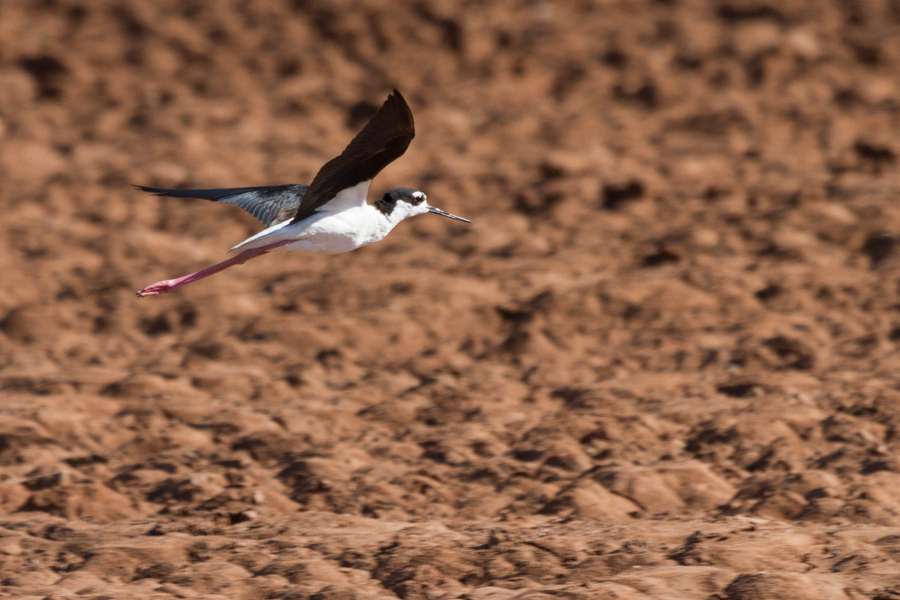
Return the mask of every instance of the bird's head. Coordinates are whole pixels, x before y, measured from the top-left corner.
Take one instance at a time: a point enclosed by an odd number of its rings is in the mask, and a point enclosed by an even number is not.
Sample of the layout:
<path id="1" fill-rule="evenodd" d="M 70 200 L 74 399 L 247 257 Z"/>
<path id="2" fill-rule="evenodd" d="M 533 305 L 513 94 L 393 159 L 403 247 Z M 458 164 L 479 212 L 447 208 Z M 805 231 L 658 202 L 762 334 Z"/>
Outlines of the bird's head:
<path id="1" fill-rule="evenodd" d="M 445 212 L 428 204 L 426 195 L 422 192 L 411 188 L 396 188 L 385 193 L 381 200 L 374 205 L 391 220 L 397 222 L 409 217 L 421 214 L 432 213 L 467 223 L 472 223 L 468 220 Z"/>

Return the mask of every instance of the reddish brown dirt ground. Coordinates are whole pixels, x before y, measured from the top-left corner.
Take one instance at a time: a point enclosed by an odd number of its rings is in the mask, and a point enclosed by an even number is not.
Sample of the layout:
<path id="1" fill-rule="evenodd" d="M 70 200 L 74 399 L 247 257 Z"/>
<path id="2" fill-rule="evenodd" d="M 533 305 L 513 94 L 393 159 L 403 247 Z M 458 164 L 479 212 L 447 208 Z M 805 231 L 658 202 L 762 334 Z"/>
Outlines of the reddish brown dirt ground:
<path id="1" fill-rule="evenodd" d="M 19 0 L 0 3 L 0 595 L 11 597 L 302 599 L 865 599 L 900 599 L 900 252 L 894 252 L 900 229 L 900 4 L 896 0 L 414 1 L 153 1 Z M 320 164 L 337 154 L 395 85 L 412 104 L 419 133 L 409 152 L 376 180 L 372 193 L 405 184 L 425 190 L 435 205 L 474 220 L 472 227 L 431 216 L 412 219 L 379 244 L 337 257 L 267 256 L 166 296 L 138 300 L 135 289 L 221 261 L 224 250 L 261 227 L 237 207 L 146 196 L 128 185 L 221 187 L 310 181 Z"/>

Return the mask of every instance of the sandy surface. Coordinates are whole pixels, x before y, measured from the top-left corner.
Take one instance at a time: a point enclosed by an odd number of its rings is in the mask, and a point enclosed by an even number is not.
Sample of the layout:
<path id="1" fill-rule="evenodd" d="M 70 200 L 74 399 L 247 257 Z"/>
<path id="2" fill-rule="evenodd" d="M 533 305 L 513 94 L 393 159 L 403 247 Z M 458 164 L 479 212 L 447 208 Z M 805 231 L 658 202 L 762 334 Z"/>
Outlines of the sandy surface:
<path id="1" fill-rule="evenodd" d="M 890 1 L 740 0 L 405 2 L 295 0 L 244 2 L 18 0 L 0 3 L 0 595 L 15 597 L 302 599 L 836 599 L 900 599 L 900 256 L 894 251 L 900 226 L 900 4 Z M 135 289 L 212 264 L 260 226 L 237 207 L 144 196 L 128 185 L 217 187 L 308 182 L 323 162 L 338 153 L 395 85 L 413 106 L 419 133 L 409 152 L 374 182 L 373 194 L 404 183 L 425 190 L 434 205 L 474 220 L 472 227 L 428 215 L 404 223 L 380 244 L 338 257 L 267 256 L 160 298 L 137 299 Z"/>

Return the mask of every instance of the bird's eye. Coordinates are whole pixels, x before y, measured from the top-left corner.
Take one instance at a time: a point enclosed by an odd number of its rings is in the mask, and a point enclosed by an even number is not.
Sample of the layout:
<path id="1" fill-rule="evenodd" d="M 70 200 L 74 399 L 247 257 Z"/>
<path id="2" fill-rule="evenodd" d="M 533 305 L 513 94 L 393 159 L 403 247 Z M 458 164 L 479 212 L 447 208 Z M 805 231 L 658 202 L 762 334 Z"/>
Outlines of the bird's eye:
<path id="1" fill-rule="evenodd" d="M 412 199 L 414 204 L 417 205 L 421 204 L 425 199 L 425 195 L 421 192 L 417 192 L 412 194 Z"/>

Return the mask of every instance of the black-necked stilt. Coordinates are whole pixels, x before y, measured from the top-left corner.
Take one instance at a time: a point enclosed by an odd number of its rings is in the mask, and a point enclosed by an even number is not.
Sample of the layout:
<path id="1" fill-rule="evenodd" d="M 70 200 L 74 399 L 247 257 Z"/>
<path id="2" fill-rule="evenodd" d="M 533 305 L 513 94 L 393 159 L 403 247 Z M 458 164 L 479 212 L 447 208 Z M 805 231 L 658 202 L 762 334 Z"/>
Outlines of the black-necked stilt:
<path id="1" fill-rule="evenodd" d="M 298 184 L 246 188 L 179 190 L 137 186 L 141 190 L 161 196 L 204 199 L 238 205 L 263 223 L 268 228 L 231 248 L 243 251 L 233 258 L 203 270 L 175 279 L 160 281 L 136 293 L 142 297 L 163 294 L 276 249 L 313 253 L 344 253 L 383 239 L 398 223 L 409 217 L 430 212 L 468 223 L 467 219 L 455 216 L 429 205 L 423 192 L 409 188 L 395 188 L 371 205 L 366 202 L 367 192 L 374 177 L 389 164 L 404 154 L 415 134 L 413 117 L 409 106 L 398 91 L 394 90 L 379 110 L 340 155 L 324 165 L 309 186 Z"/>

